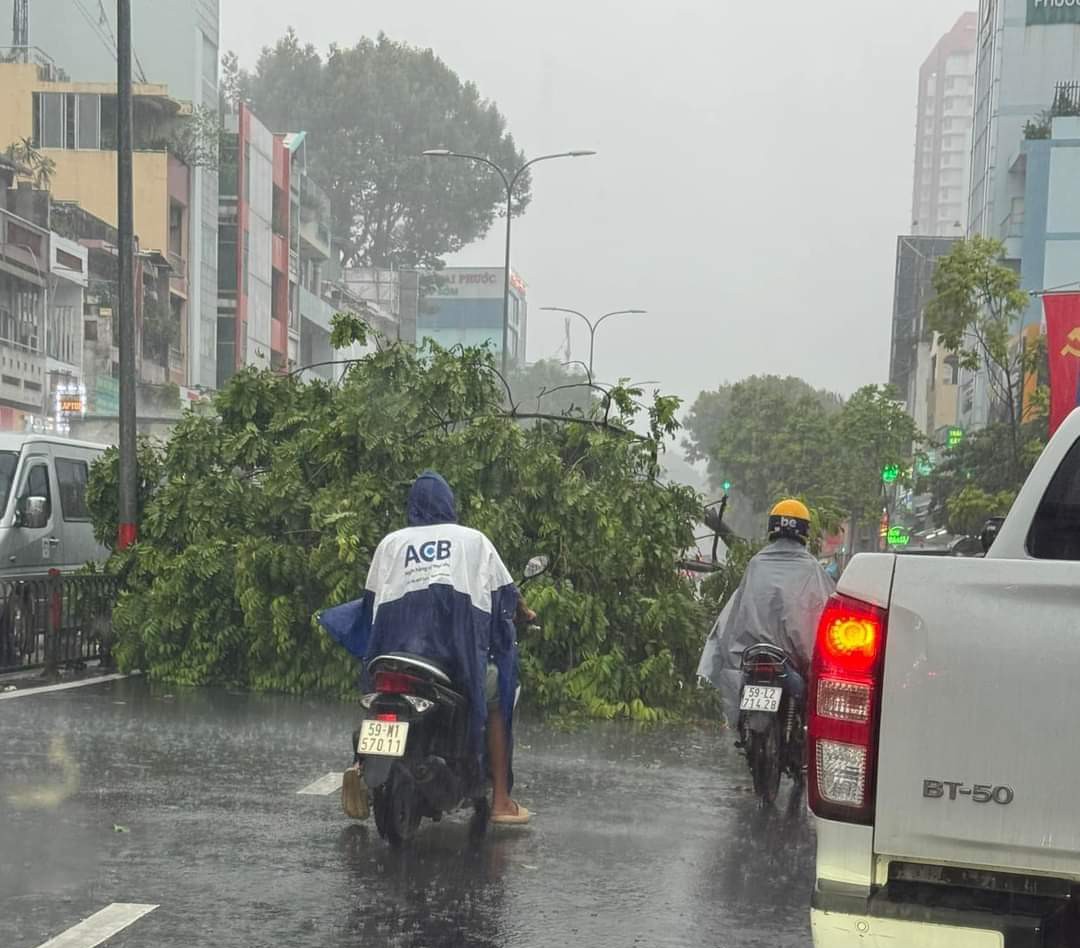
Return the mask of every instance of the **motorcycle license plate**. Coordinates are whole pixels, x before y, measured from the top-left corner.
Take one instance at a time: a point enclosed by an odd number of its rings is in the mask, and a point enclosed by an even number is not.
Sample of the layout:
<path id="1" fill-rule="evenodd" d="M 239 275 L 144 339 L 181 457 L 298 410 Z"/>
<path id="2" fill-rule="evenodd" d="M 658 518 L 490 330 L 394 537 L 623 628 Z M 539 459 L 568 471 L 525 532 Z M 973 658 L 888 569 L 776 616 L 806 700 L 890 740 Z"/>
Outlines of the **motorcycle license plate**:
<path id="1" fill-rule="evenodd" d="M 357 752 L 361 755 L 393 757 L 404 757 L 409 726 L 408 722 L 389 722 L 374 720 L 366 720 L 361 723 Z"/>
<path id="2" fill-rule="evenodd" d="M 778 712 L 783 691 L 782 687 L 748 685 L 743 688 L 740 703 L 740 710 L 747 711 L 756 711 L 774 713 Z"/>

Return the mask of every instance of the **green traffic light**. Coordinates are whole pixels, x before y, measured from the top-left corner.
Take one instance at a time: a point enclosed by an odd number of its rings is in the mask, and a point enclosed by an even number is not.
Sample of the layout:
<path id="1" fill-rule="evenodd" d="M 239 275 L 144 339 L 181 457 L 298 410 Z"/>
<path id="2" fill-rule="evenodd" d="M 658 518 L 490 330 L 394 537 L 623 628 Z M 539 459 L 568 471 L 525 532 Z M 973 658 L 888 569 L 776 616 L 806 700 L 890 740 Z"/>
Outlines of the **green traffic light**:
<path id="1" fill-rule="evenodd" d="M 890 464 L 883 467 L 881 476 L 884 483 L 891 484 L 898 480 L 900 471 L 898 465 L 894 464 Z"/>
<path id="2" fill-rule="evenodd" d="M 722 485 L 723 489 L 725 492 L 729 491 L 731 487 L 731 483 L 729 480 L 725 480 Z"/>

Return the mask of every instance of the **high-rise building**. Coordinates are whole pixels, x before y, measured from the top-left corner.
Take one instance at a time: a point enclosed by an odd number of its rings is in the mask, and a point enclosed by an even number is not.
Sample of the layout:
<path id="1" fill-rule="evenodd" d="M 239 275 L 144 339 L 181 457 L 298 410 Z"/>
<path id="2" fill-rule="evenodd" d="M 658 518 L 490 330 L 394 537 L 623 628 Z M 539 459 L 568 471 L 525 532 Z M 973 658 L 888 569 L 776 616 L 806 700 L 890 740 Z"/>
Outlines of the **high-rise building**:
<path id="1" fill-rule="evenodd" d="M 218 109 L 219 0 L 132 0 L 133 78 L 138 82 L 167 85 L 170 95 L 193 108 Z M 213 387 L 216 382 L 217 320 L 217 231 L 218 211 L 217 172 L 211 167 L 192 168 L 190 216 L 191 235 L 189 268 L 187 274 L 189 313 L 186 344 L 188 385 Z M 36 0 L 30 5 L 29 44 L 44 50 L 70 74 L 83 81 L 116 83 L 116 40 L 115 3 L 72 3 L 68 0 Z M 136 189 L 139 184 L 136 164 Z"/>
<path id="2" fill-rule="evenodd" d="M 962 14 L 950 31 L 939 40 L 920 69 L 912 209 L 912 234 L 922 236 L 961 237 L 967 224 L 968 182 L 971 149 L 977 13 Z"/>
<path id="3" fill-rule="evenodd" d="M 1057 84 L 1080 78 L 1080 4 L 1055 0 L 980 0 L 968 232 L 1003 239 L 1019 236 L 1018 216 L 1022 217 L 1022 199 L 1010 199 L 1010 170 L 1019 150 L 1026 124 L 1051 107 Z"/>

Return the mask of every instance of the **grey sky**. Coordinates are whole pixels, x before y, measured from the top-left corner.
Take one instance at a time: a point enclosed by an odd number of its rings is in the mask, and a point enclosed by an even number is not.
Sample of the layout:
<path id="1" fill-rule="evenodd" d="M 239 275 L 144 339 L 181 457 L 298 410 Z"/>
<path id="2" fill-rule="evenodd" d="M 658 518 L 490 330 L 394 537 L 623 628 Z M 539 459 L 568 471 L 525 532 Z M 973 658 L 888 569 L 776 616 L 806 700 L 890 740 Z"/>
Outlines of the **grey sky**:
<path id="1" fill-rule="evenodd" d="M 652 315 L 608 322 L 597 337 L 597 372 L 602 377 L 660 381 L 665 389 L 691 398 L 702 388 L 758 372 L 792 373 L 844 393 L 887 376 L 895 236 L 909 229 L 917 70 L 937 39 L 974 0 L 906 0 L 902 4 L 844 0 L 734 2 L 730 0 L 555 0 L 511 7 L 502 0 L 418 0 L 348 4 L 336 0 L 222 0 L 222 49 L 235 49 L 246 66 L 289 25 L 320 48 L 384 31 L 396 39 L 431 48 L 453 68 L 499 104 L 525 153 L 594 147 L 598 157 L 547 163 L 535 170 L 533 207 L 514 225 L 514 265 L 528 283 L 530 359 L 552 356 L 564 338 L 561 316 L 539 312 L 542 305 L 566 306 L 592 313 L 628 307 L 647 308 Z M 502 230 L 450 261 L 470 265 L 500 265 Z M 588 340 L 574 326 L 574 358 L 584 358 Z"/>

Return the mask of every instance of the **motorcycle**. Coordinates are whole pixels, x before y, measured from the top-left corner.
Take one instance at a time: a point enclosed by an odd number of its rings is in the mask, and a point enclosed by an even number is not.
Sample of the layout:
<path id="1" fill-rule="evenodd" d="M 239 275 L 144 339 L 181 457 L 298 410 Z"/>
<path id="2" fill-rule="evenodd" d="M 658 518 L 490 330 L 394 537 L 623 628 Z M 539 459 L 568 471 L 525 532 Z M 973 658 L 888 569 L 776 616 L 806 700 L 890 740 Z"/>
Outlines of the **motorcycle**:
<path id="1" fill-rule="evenodd" d="M 363 767 L 363 780 L 369 791 L 377 832 L 395 848 L 412 840 L 423 818 L 439 821 L 445 814 L 471 807 L 470 836 L 475 840 L 485 836 L 490 817 L 490 778 L 469 748 L 470 701 L 446 667 L 426 656 L 399 652 L 376 656 L 368 665 L 375 691 L 360 698 L 367 715 L 353 735 L 354 759 Z M 547 569 L 548 559 L 540 556 L 529 561 L 522 585 Z M 516 708 L 520 687 L 513 699 Z"/>
<path id="2" fill-rule="evenodd" d="M 789 656 L 780 648 L 767 644 L 757 644 L 743 651 L 741 661 L 741 685 L 738 724 L 739 737 L 736 746 L 744 750 L 751 772 L 754 791 L 764 807 L 772 805 L 776 799 L 782 774 L 788 774 L 797 787 L 801 787 L 804 779 L 805 717 L 805 687 Z"/>

